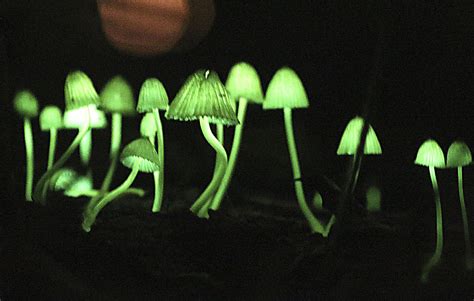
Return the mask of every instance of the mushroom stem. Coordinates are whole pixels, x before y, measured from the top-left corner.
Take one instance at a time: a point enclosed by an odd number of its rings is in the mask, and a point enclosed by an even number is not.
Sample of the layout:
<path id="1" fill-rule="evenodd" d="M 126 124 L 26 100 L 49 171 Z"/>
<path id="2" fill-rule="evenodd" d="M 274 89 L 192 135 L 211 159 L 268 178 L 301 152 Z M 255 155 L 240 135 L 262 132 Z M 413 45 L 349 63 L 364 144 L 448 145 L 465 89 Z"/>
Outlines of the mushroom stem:
<path id="1" fill-rule="evenodd" d="M 351 186 L 349 192 L 351 196 L 354 194 L 355 189 L 357 185 L 359 175 L 362 161 L 362 155 L 357 161 L 357 158 L 355 154 L 352 157 L 352 161 L 353 167 L 352 171 L 354 172 L 354 176 L 353 174 L 352 179 Z"/>
<path id="2" fill-rule="evenodd" d="M 467 270 L 471 270 L 474 268 L 474 264 L 471 255 L 471 251 L 470 234 L 469 234 L 467 213 L 464 199 L 463 182 L 463 176 L 462 167 L 457 167 L 458 179 L 458 189 L 462 215 L 464 231 L 465 249 L 465 261 Z"/>
<path id="3" fill-rule="evenodd" d="M 240 98 L 238 106 L 238 119 L 240 123 L 234 127 L 235 128 L 231 151 L 229 158 L 228 164 L 224 175 L 220 185 L 211 203 L 210 208 L 214 210 L 218 210 L 221 204 L 223 198 L 227 191 L 229 185 L 232 178 L 235 166 L 239 152 L 242 135 L 245 119 L 248 101 L 244 98 Z"/>
<path id="4" fill-rule="evenodd" d="M 92 148 L 92 130 L 89 130 L 84 136 L 79 145 L 79 151 L 81 162 L 85 168 L 88 166 L 90 161 Z"/>
<path id="5" fill-rule="evenodd" d="M 160 117 L 158 108 L 153 109 L 153 114 L 156 126 L 157 131 L 156 136 L 157 134 L 157 145 L 158 143 L 157 151 L 160 161 L 160 169 L 158 172 L 154 172 L 153 174 L 155 182 L 155 195 L 153 203 L 152 212 L 159 212 L 161 209 L 163 196 L 164 184 L 164 138 L 161 120 Z"/>
<path id="6" fill-rule="evenodd" d="M 217 164 L 217 168 L 215 173 L 214 173 L 211 181 L 206 188 L 199 197 L 194 203 L 190 209 L 194 213 L 198 215 L 198 217 L 205 218 L 209 218 L 208 211 L 208 206 L 210 205 L 209 198 L 214 194 L 220 183 L 225 172 L 227 165 L 227 155 L 225 150 L 221 143 L 217 139 L 212 132 L 207 117 L 200 117 L 199 119 L 202 132 L 206 140 L 216 152 L 217 156 L 216 160 Z"/>
<path id="7" fill-rule="evenodd" d="M 36 185 L 34 190 L 33 199 L 39 202 L 44 205 L 47 192 L 48 184 L 49 179 L 61 168 L 77 148 L 83 138 L 87 133 L 90 129 L 90 109 L 88 109 L 87 114 L 86 121 L 82 127 L 80 128 L 78 133 L 73 141 L 60 158 L 53 164 L 51 168 L 44 173 Z"/>
<path id="8" fill-rule="evenodd" d="M 25 144 L 26 162 L 27 160 L 26 169 L 26 176 L 25 197 L 26 201 L 32 202 L 32 192 L 34 172 L 34 146 L 32 129 L 31 122 L 30 118 L 24 118 L 24 134 Z"/>
<path id="9" fill-rule="evenodd" d="M 153 201 L 152 212 L 159 212 L 161 209 L 161 203 L 159 197 L 159 192 L 158 192 L 160 189 L 159 185 L 160 179 L 160 173 L 159 171 L 155 171 L 154 173 L 153 171 L 154 187 L 154 197 Z M 154 136 L 149 136 L 148 139 L 153 146 L 154 148 L 155 146 L 155 141 Z"/>
<path id="10" fill-rule="evenodd" d="M 49 148 L 48 155 L 47 170 L 49 170 L 52 166 L 54 162 L 55 153 L 56 149 L 57 139 L 57 129 L 55 128 L 51 128 L 50 131 L 50 135 Z"/>
<path id="11" fill-rule="evenodd" d="M 133 164 L 131 172 L 125 181 L 118 187 L 107 194 L 98 201 L 97 205 L 92 208 L 88 211 L 86 211 L 82 225 L 83 230 L 86 232 L 90 232 L 91 228 L 95 221 L 97 216 L 104 207 L 119 196 L 127 191 L 135 179 L 138 173 L 139 169 L 139 163 L 138 161 Z"/>
<path id="12" fill-rule="evenodd" d="M 442 254 L 443 244 L 443 226 L 441 205 L 440 196 L 438 185 L 436 177 L 435 169 L 433 166 L 429 166 L 429 171 L 435 198 L 436 214 L 437 238 L 435 251 L 433 255 L 430 259 L 425 265 L 422 270 L 422 274 L 421 278 L 422 282 L 427 282 L 429 274 L 432 268 L 437 265 L 440 259 Z"/>
<path id="13" fill-rule="evenodd" d="M 122 120 L 122 115 L 119 113 L 112 113 L 111 136 L 111 141 L 109 155 L 110 164 L 107 172 L 100 189 L 100 194 L 104 194 L 109 190 L 113 177 L 117 165 L 121 142 Z"/>
<path id="14" fill-rule="evenodd" d="M 312 232 L 327 234 L 325 228 L 317 218 L 313 214 L 307 204 L 304 193 L 301 178 L 301 174 L 294 134 L 292 118 L 292 112 L 290 108 L 284 108 L 284 118 L 287 141 L 293 173 L 294 179 L 295 190 L 298 203 L 305 217 L 308 222 Z"/>

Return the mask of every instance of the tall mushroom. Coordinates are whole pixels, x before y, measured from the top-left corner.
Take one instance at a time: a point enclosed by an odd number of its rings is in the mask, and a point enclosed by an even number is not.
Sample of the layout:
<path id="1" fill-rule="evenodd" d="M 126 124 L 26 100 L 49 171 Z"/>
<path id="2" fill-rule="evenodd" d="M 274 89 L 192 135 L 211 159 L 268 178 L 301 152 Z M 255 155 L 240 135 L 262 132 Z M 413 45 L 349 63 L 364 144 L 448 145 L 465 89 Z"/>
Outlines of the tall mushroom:
<path id="1" fill-rule="evenodd" d="M 218 209 L 231 181 L 237 159 L 239 153 L 246 113 L 248 103 L 263 104 L 263 93 L 260 79 L 257 72 L 254 67 L 249 64 L 244 62 L 240 62 L 233 66 L 230 71 L 226 81 L 226 87 L 233 101 L 238 101 L 238 110 L 237 117 L 240 123 L 235 126 L 233 140 L 227 168 L 224 175 L 221 183 L 212 201 L 210 208 L 214 210 Z"/>
<path id="2" fill-rule="evenodd" d="M 68 74 L 65 83 L 65 113 L 68 111 L 81 108 L 88 108 L 85 111 L 86 121 L 80 129 L 73 141 L 62 155 L 53 165 L 40 179 L 36 185 L 34 190 L 33 199 L 45 205 L 48 183 L 49 180 L 53 174 L 62 167 L 77 148 L 84 137 L 90 129 L 90 105 L 97 105 L 99 98 L 97 93 L 89 77 L 81 71 L 75 71 Z"/>
<path id="3" fill-rule="evenodd" d="M 157 78 L 149 78 L 143 83 L 139 94 L 139 98 L 136 110 L 140 113 L 152 113 L 154 119 L 157 138 L 157 151 L 160 158 L 160 170 L 154 174 L 154 180 L 158 182 L 158 186 L 156 190 L 152 208 L 152 212 L 159 212 L 161 208 L 164 191 L 164 136 L 159 111 L 167 111 L 169 101 L 167 93 L 162 83 Z"/>
<path id="4" fill-rule="evenodd" d="M 301 173 L 294 135 L 292 116 L 292 109 L 305 108 L 309 106 L 307 95 L 302 83 L 295 71 L 287 67 L 283 67 L 277 71 L 271 80 L 267 89 L 263 106 L 263 110 L 274 109 L 283 109 L 286 135 L 288 147 L 293 173 L 293 178 L 296 196 L 299 206 L 309 225 L 312 231 L 326 236 L 327 234 L 325 227 L 311 211 L 306 201 L 301 177 Z"/>
<path id="5" fill-rule="evenodd" d="M 439 190 L 436 175 L 435 168 L 445 168 L 445 160 L 443 152 L 440 146 L 435 140 L 429 139 L 424 142 L 420 147 L 416 155 L 415 164 L 428 167 L 431 181 L 434 193 L 434 197 L 436 209 L 436 222 L 437 236 L 435 252 L 428 262 L 423 266 L 421 278 L 422 282 L 427 282 L 429 274 L 432 268 L 437 265 L 442 255 L 443 243 L 443 230 L 442 211 Z"/>
<path id="6" fill-rule="evenodd" d="M 214 194 L 224 175 L 227 164 L 227 154 L 223 146 L 214 135 L 210 127 L 209 123 L 229 125 L 235 125 L 239 123 L 228 93 L 218 76 L 214 71 L 206 70 L 208 71 L 200 70 L 190 76 L 179 91 L 165 115 L 166 118 L 184 121 L 188 121 L 199 120 L 202 133 L 206 140 L 217 153 L 216 168 L 210 183 L 194 203 L 190 210 L 198 216 L 202 218 L 209 218 L 208 209 L 210 205 L 210 199 Z"/>
<path id="7" fill-rule="evenodd" d="M 26 174 L 25 193 L 25 197 L 26 201 L 32 201 L 32 192 L 34 173 L 34 145 L 32 128 L 31 123 L 31 119 L 38 116 L 39 108 L 38 102 L 36 98 L 29 90 L 23 90 L 16 93 L 13 101 L 15 110 L 24 120 L 24 135 L 26 159 Z"/>
<path id="8" fill-rule="evenodd" d="M 468 225 L 469 225 L 465 203 L 464 199 L 463 178 L 463 173 L 462 168 L 472 163 L 472 155 L 468 145 L 461 141 L 454 141 L 450 146 L 448 150 L 447 157 L 447 168 L 457 168 L 458 182 L 458 189 L 462 215 L 464 231 L 465 249 L 465 262 L 467 270 L 471 270 L 474 268 L 474 264 L 471 253 L 471 247 L 469 230 Z"/>
<path id="9" fill-rule="evenodd" d="M 39 119 L 40 129 L 43 131 L 50 131 L 49 147 L 48 154 L 47 169 L 51 168 L 54 161 L 57 139 L 57 132 L 62 126 L 62 113 L 59 107 L 50 105 L 44 107 L 40 114 Z"/>

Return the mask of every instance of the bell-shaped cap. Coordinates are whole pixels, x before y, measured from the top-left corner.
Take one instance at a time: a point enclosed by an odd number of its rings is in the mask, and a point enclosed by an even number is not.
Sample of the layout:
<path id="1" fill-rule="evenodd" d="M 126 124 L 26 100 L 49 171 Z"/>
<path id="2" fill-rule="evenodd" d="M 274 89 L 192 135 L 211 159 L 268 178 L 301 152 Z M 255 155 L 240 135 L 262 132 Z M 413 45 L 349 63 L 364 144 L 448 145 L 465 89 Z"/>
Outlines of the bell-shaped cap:
<path id="1" fill-rule="evenodd" d="M 472 155 L 468 145 L 461 141 L 454 141 L 450 146 L 448 150 L 447 157 L 447 167 L 450 168 L 455 168 L 464 166 L 468 165 L 472 163 Z"/>
<path id="2" fill-rule="evenodd" d="M 165 115 L 166 118 L 175 120 L 188 121 L 196 120 L 202 117 L 207 117 L 210 123 L 229 125 L 235 125 L 239 123 L 234 108 L 235 102 L 231 101 L 229 94 L 225 87 L 221 82 L 217 74 L 213 71 L 208 71 L 200 70 L 190 75 L 174 99 Z"/>
<path id="3" fill-rule="evenodd" d="M 415 164 L 429 167 L 444 168 L 445 166 L 445 161 L 444 154 L 441 148 L 435 140 L 429 139 L 422 144 L 418 150 L 415 161 Z"/>
<path id="4" fill-rule="evenodd" d="M 231 96 L 232 100 L 237 101 L 242 97 L 253 103 L 262 104 L 264 98 L 260 78 L 257 72 L 253 66 L 245 62 L 241 62 L 234 65 L 231 69 L 228 75 L 225 85 Z"/>
<path id="5" fill-rule="evenodd" d="M 272 78 L 267 89 L 264 102 L 263 103 L 263 109 L 275 109 L 292 108 L 290 109 L 299 108 L 307 108 L 309 104 L 306 92 L 302 83 L 295 71 L 288 67 L 283 67 L 276 72 Z"/>
<path id="6" fill-rule="evenodd" d="M 348 123 L 344 131 L 339 144 L 337 151 L 337 155 L 354 155 L 356 152 L 360 142 L 361 134 L 363 128 L 364 120 L 361 116 L 356 116 Z M 381 146 L 374 130 L 371 125 L 369 125 L 364 148 L 364 154 L 368 155 L 377 154 L 382 154 Z"/>
<path id="7" fill-rule="evenodd" d="M 108 81 L 104 87 L 101 91 L 100 96 L 100 109 L 108 113 L 118 113 L 124 115 L 132 115 L 136 114 L 135 107 L 135 101 L 133 92 L 132 88 L 128 82 L 121 76 L 117 75 Z"/>
<path id="8" fill-rule="evenodd" d="M 140 138 L 133 141 L 126 146 L 121 153 L 120 160 L 124 166 L 132 169 L 135 163 L 138 163 L 138 168 L 140 172 L 151 173 L 159 170 L 160 162 L 159 164 L 160 159 L 155 149 L 148 139 L 144 138 Z"/>
<path id="9" fill-rule="evenodd" d="M 64 88 L 65 94 L 65 111 L 85 107 L 92 104 L 97 106 L 99 103 L 99 97 L 95 89 L 91 80 L 84 72 L 80 71 L 75 71 L 70 73 L 69 73 L 66 79 Z"/>
<path id="10" fill-rule="evenodd" d="M 43 108 L 40 114 L 39 119 L 39 124 L 42 131 L 48 131 L 52 129 L 58 129 L 62 127 L 62 113 L 59 107 L 52 105 L 48 105 Z"/>
<path id="11" fill-rule="evenodd" d="M 91 113 L 90 114 L 90 128 L 105 128 L 107 125 L 107 119 L 104 112 L 100 110 L 98 110 L 96 105 L 89 105 L 89 106 L 68 110 L 64 112 L 63 121 L 63 126 L 66 128 L 81 128 L 87 120 L 87 114 Z"/>
<path id="12" fill-rule="evenodd" d="M 151 113 L 146 113 L 142 118 L 140 125 L 140 133 L 142 137 L 153 137 L 156 135 L 157 131 L 156 125 L 153 113 L 149 112 Z"/>
<path id="13" fill-rule="evenodd" d="M 162 83 L 158 79 L 154 78 L 149 78 L 143 82 L 140 90 L 138 102 L 136 109 L 139 113 L 151 112 L 155 109 L 163 110 L 167 110 L 169 105 L 169 99 L 166 91 Z"/>
<path id="14" fill-rule="evenodd" d="M 14 108 L 17 113 L 21 116 L 25 118 L 34 118 L 38 116 L 39 112 L 39 106 L 38 101 L 34 95 L 28 90 L 22 90 L 17 92 L 14 98 Z"/>
<path id="15" fill-rule="evenodd" d="M 70 168 L 61 168 L 53 174 L 53 175 L 49 181 L 49 185 L 50 189 L 54 191 L 67 190 L 76 180 L 79 176 L 77 172 L 74 170 Z"/>

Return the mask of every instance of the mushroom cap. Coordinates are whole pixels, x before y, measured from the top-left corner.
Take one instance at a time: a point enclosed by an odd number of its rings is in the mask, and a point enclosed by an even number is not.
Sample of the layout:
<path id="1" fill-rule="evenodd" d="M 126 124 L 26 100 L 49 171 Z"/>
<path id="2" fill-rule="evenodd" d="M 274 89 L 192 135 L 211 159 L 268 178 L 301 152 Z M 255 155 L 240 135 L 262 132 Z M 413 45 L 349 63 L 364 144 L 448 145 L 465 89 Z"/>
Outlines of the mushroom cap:
<path id="1" fill-rule="evenodd" d="M 356 116 L 348 123 L 344 131 L 339 144 L 337 151 L 337 155 L 354 155 L 356 152 L 359 145 L 361 133 L 363 128 L 364 120 L 361 116 Z M 381 146 L 374 130 L 371 125 L 369 125 L 364 148 L 364 154 L 368 155 L 377 154 L 382 154 Z"/>
<path id="2" fill-rule="evenodd" d="M 38 102 L 36 98 L 31 91 L 27 90 L 21 90 L 16 93 L 13 100 L 14 106 L 15 111 L 20 115 L 25 118 L 34 118 L 38 116 L 39 112 L 39 106 Z"/>
<path id="3" fill-rule="evenodd" d="M 83 126 L 85 121 L 89 110 L 90 114 L 90 128 L 105 128 L 107 125 L 107 119 L 104 112 L 100 110 L 98 110 L 96 105 L 89 105 L 84 107 L 68 110 L 64 112 L 63 120 L 63 124 L 64 128 L 73 129 L 79 128 Z"/>
<path id="4" fill-rule="evenodd" d="M 231 100 L 229 94 L 225 87 L 221 82 L 217 74 L 213 71 L 208 71 L 200 70 L 189 76 L 182 87 L 178 92 L 165 115 L 166 119 L 171 119 L 185 121 L 197 120 L 201 117 L 207 117 L 210 123 L 229 125 L 235 125 L 239 123 L 234 108 L 236 103 Z"/>
<path id="5" fill-rule="evenodd" d="M 121 76 L 117 75 L 108 81 L 101 91 L 100 96 L 100 103 L 99 107 L 104 111 L 110 113 L 119 113 L 123 115 L 132 115 L 136 114 L 135 107 L 135 101 L 133 92 L 132 88 L 128 82 Z"/>
<path id="6" fill-rule="evenodd" d="M 51 190 L 56 191 L 65 190 L 69 188 L 79 176 L 78 173 L 74 170 L 70 168 L 65 167 L 60 169 L 54 173 L 49 182 L 49 185 Z"/>
<path id="7" fill-rule="evenodd" d="M 93 104 L 94 105 L 99 105 L 99 97 L 95 89 L 91 80 L 84 72 L 80 71 L 73 71 L 68 74 L 66 78 L 64 92 L 65 90 L 65 111 L 66 111 L 83 107 Z"/>
<path id="8" fill-rule="evenodd" d="M 306 92 L 302 83 L 295 71 L 288 67 L 282 67 L 273 76 L 268 86 L 263 104 L 263 109 L 278 109 L 289 108 L 293 109 L 298 108 L 307 108 L 309 104 Z"/>
<path id="9" fill-rule="evenodd" d="M 415 161 L 415 164 L 429 167 L 444 168 L 445 166 L 445 160 L 443 151 L 439 145 L 436 141 L 432 139 L 428 139 L 422 144 L 418 150 Z"/>
<path id="10" fill-rule="evenodd" d="M 140 172 L 151 173 L 159 170 L 160 163 L 159 162 L 159 157 L 156 151 L 148 139 L 144 138 L 140 138 L 133 141 L 126 146 L 121 153 L 120 160 L 124 166 L 132 169 L 135 162 L 138 162 L 139 166 L 138 168 Z"/>
<path id="11" fill-rule="evenodd" d="M 468 145 L 461 141 L 454 141 L 450 146 L 448 150 L 447 157 L 447 164 L 446 164 L 448 168 L 455 168 L 464 166 L 468 165 L 472 163 L 472 155 Z"/>
<path id="12" fill-rule="evenodd" d="M 155 122 L 153 113 L 149 112 L 151 113 L 146 113 L 142 118 L 140 125 L 140 133 L 142 137 L 153 137 L 156 135 L 157 131 L 156 124 Z"/>
<path id="13" fill-rule="evenodd" d="M 238 101 L 240 97 L 244 98 L 253 103 L 262 104 L 264 99 L 263 94 L 260 78 L 255 68 L 251 65 L 245 62 L 239 62 L 233 66 L 229 72 L 225 85 L 230 95 L 233 100 Z"/>
<path id="14" fill-rule="evenodd" d="M 62 127 L 62 113 L 59 107 L 52 105 L 48 105 L 43 108 L 39 116 L 39 124 L 42 131 L 48 131 L 52 129 L 57 129 Z"/>
<path id="15" fill-rule="evenodd" d="M 163 110 L 167 110 L 169 105 L 169 99 L 166 91 L 162 83 L 156 78 L 147 78 L 143 83 L 140 90 L 138 102 L 136 110 L 140 113 L 150 112 L 155 109 Z"/>

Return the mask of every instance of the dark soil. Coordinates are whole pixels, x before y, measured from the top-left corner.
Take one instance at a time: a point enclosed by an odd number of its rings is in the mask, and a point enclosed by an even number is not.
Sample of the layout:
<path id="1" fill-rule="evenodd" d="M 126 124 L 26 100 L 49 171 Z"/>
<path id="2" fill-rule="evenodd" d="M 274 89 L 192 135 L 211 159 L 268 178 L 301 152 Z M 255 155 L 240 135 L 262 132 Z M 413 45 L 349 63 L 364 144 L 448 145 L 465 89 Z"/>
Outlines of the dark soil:
<path id="1" fill-rule="evenodd" d="M 7 232 L 9 237 L 2 249 L 0 300 L 110 300 L 165 300 L 169 299 L 218 300 L 245 300 L 264 299 L 279 300 L 374 299 L 434 300 L 445 299 L 470 300 L 474 295 L 474 273 L 467 273 L 463 267 L 464 248 L 461 229 L 457 227 L 446 230 L 446 248 L 440 266 L 432 272 L 429 284 L 422 285 L 419 280 L 421 266 L 434 249 L 434 240 L 425 236 L 411 225 L 417 225 L 414 212 L 369 215 L 339 237 L 341 242 L 336 248 L 329 248 L 327 240 L 318 235 L 311 235 L 296 207 L 260 198 L 242 200 L 237 207 L 214 212 L 209 220 L 198 219 L 189 212 L 186 205 L 178 204 L 157 215 L 150 212 L 150 200 L 120 199 L 103 209 L 90 233 L 84 233 L 80 227 L 84 199 L 57 199 L 45 207 L 27 204 L 19 211 Z"/>

